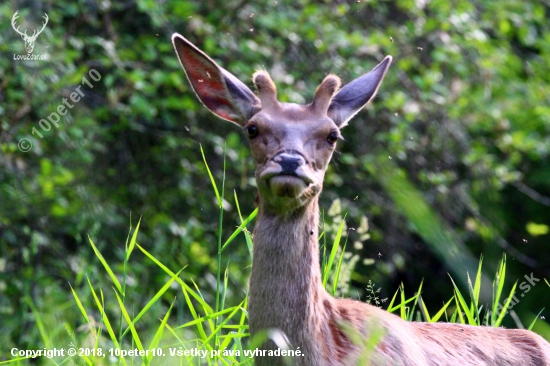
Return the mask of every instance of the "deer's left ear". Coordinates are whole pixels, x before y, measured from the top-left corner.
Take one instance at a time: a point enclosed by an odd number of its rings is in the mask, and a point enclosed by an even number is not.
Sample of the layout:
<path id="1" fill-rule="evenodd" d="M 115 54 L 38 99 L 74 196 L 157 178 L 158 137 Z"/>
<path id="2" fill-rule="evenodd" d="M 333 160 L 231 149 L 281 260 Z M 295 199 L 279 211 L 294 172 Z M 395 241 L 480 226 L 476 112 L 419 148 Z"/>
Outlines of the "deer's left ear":
<path id="1" fill-rule="evenodd" d="M 349 120 L 365 106 L 375 95 L 392 61 L 392 56 L 387 56 L 381 63 L 368 73 L 358 78 L 346 85 L 332 98 L 327 114 L 336 123 L 339 128 L 346 126 Z"/>
<path id="2" fill-rule="evenodd" d="M 182 36 L 176 33 L 172 37 L 173 44 L 181 64 L 193 89 L 201 101 L 211 112 L 224 119 L 242 126 L 262 107 L 260 101 L 248 87 L 228 71 L 219 66 L 207 55 Z"/>

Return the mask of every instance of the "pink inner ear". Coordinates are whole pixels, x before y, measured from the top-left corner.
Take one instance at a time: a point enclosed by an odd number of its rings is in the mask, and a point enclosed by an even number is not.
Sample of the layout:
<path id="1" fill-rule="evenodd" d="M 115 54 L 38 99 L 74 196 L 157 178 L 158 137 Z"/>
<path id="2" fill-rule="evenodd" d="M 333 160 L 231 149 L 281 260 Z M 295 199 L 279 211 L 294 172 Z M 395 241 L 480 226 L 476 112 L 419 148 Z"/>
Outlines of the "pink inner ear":
<path id="1" fill-rule="evenodd" d="M 183 55 L 182 60 L 189 79 L 196 93 L 207 108 L 222 118 L 229 120 L 233 119 L 235 112 L 233 111 L 232 100 L 229 99 L 229 93 L 223 77 L 217 67 L 209 61 L 197 56 L 195 52 L 185 47 L 179 47 Z"/>

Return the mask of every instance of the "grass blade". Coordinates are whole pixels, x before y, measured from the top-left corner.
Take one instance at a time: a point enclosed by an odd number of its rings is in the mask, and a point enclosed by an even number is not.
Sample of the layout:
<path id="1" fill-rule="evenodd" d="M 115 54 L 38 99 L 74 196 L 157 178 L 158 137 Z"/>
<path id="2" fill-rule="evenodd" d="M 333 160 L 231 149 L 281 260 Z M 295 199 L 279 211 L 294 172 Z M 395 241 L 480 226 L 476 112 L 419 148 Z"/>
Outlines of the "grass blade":
<path id="1" fill-rule="evenodd" d="M 405 300 L 404 292 L 404 288 L 403 284 L 401 284 L 391 301 L 389 306 L 388 307 L 387 311 L 390 312 L 394 312 L 394 311 L 403 309 L 409 302 L 414 301 L 418 298 L 420 294 L 417 293 L 417 294 L 409 299 Z M 401 302 L 399 305 L 393 306 L 394 301 L 398 293 L 401 293 Z M 406 319 L 406 312 L 405 314 L 404 312 L 400 314 L 405 317 L 402 319 Z"/>
<path id="2" fill-rule="evenodd" d="M 121 284 L 120 284 L 118 280 L 102 255 L 94 243 L 90 236 L 88 236 L 89 240 L 90 243 L 96 255 L 104 267 L 119 293 L 121 294 L 123 293 Z"/>
<path id="3" fill-rule="evenodd" d="M 506 269 L 506 255 L 504 255 L 503 258 L 499 264 L 493 285 L 493 293 L 494 297 L 493 302 L 493 308 L 491 314 L 491 326 L 495 326 L 496 323 L 497 309 L 500 303 L 500 299 L 504 285 Z"/>
<path id="4" fill-rule="evenodd" d="M 161 323 L 147 349 L 150 351 L 157 348 L 159 344 L 172 309 L 175 302 L 175 298 L 174 300 L 171 304 L 167 312 L 161 322 Z M 151 352 L 150 352 L 148 358 L 148 362 L 151 363 L 153 357 L 153 353 Z"/>
<path id="5" fill-rule="evenodd" d="M 136 324 L 137 322 L 161 297 L 170 287 L 172 284 L 176 279 L 175 277 L 172 277 L 151 299 L 133 320 L 133 324 Z M 130 329 L 128 326 L 125 331 L 123 333 L 121 337 L 121 338 L 125 336 Z M 176 273 L 176 277 L 179 277 L 179 275 L 183 269 L 182 269 Z"/>
<path id="6" fill-rule="evenodd" d="M 213 319 L 227 313 L 232 312 L 235 308 L 236 307 L 231 307 L 222 310 L 218 312 L 207 315 L 207 316 L 196 318 L 193 320 L 184 324 L 178 326 L 174 328 L 175 330 L 188 327 L 192 325 L 196 325 L 197 324 L 202 323 L 205 321 Z"/>
<path id="7" fill-rule="evenodd" d="M 219 207 L 221 208 L 223 207 L 223 203 L 222 198 L 221 198 L 215 181 L 207 163 L 205 155 L 201 144 L 200 146 L 199 144 L 202 157 L 208 174 L 218 202 Z"/>
<path id="8" fill-rule="evenodd" d="M 31 298 L 27 296 L 26 298 L 25 296 L 25 301 L 31 309 L 32 312 L 34 317 L 42 339 L 46 348 L 52 348 L 50 338 L 49 338 L 41 316 L 38 310 L 34 304 Z"/>
<path id="9" fill-rule="evenodd" d="M 338 251 L 339 245 L 343 231 L 345 223 L 345 216 L 344 216 L 337 232 L 331 252 L 329 256 L 327 264 L 325 268 L 325 271 L 323 275 L 323 287 L 327 288 L 326 287 L 331 269 L 332 269 L 332 265 Z"/>
<path id="10" fill-rule="evenodd" d="M 251 233 L 244 226 L 241 230 L 244 232 L 246 241 L 250 256 L 251 260 L 253 257 L 253 247 Z M 242 224 L 243 220 L 242 216 L 238 199 L 236 193 L 236 191 L 234 191 L 234 198 L 238 213 L 241 222 Z M 253 215 L 255 218 L 257 215 L 258 211 L 257 207 L 249 216 L 249 217 Z"/>
<path id="11" fill-rule="evenodd" d="M 246 226 L 254 219 L 255 219 L 258 213 L 258 208 L 256 208 L 243 222 L 241 218 L 242 222 L 233 233 L 226 241 L 223 245 L 221 249 L 223 251 L 235 238 L 239 233 L 244 232 L 246 233 Z"/>
<path id="12" fill-rule="evenodd" d="M 494 325 L 495 327 L 499 327 L 504 317 L 507 313 L 508 312 L 507 310 L 513 298 L 517 284 L 517 281 L 515 282 L 510 292 L 510 294 L 505 303 Z"/>
<path id="13" fill-rule="evenodd" d="M 457 286 L 451 276 L 449 275 L 453 284 L 455 292 L 455 296 L 460 304 L 459 311 L 461 313 L 460 309 L 461 307 L 464 312 L 468 320 L 468 324 L 473 325 L 478 325 L 473 315 L 473 313 L 470 309 Z"/>
<path id="14" fill-rule="evenodd" d="M 433 322 L 431 317 L 430 316 L 427 307 L 426 307 L 424 302 L 422 298 L 420 296 L 420 302 L 421 310 L 426 320 L 426 322 L 431 323 Z"/>
<path id="15" fill-rule="evenodd" d="M 130 317 L 118 293 L 115 290 L 115 294 L 119 303 L 120 308 L 124 317 L 130 328 L 132 334 L 132 338 L 135 342 L 139 350 L 142 351 L 144 350 L 138 334 Z"/>
<path id="16" fill-rule="evenodd" d="M 527 329 L 528 330 L 532 330 L 533 327 L 541 314 L 544 310 L 546 308 L 542 308 L 541 310 L 536 316 Z"/>
<path id="17" fill-rule="evenodd" d="M 90 323 L 90 321 L 86 311 L 81 302 L 78 296 L 70 284 L 69 285 L 70 287 L 74 298 L 81 313 L 85 319 L 87 323 Z"/>
<path id="18" fill-rule="evenodd" d="M 456 292 L 455 290 L 455 294 L 453 297 L 456 303 L 456 307 L 455 314 L 453 314 L 452 321 L 454 323 L 456 319 L 456 317 L 457 315 L 460 322 L 460 324 L 466 324 L 463 316 L 461 306 L 459 302 L 457 295 L 456 297 Z"/>
<path id="19" fill-rule="evenodd" d="M 393 297 L 388 306 L 388 312 L 391 312 L 396 309 L 394 309 L 393 305 L 397 296 L 397 295 L 399 292 L 400 286 L 396 291 Z"/>
<path id="20" fill-rule="evenodd" d="M 137 225 L 135 229 L 132 237 L 128 246 L 126 257 L 126 262 L 129 259 L 132 252 L 134 248 L 136 243 L 137 235 L 139 231 L 141 220 L 141 218 L 140 218 Z"/>
<path id="21" fill-rule="evenodd" d="M 476 274 L 476 277 L 475 282 L 473 287 L 473 291 L 472 298 L 474 302 L 476 313 L 479 317 L 479 308 L 478 310 L 479 302 L 479 297 L 481 286 L 482 270 L 483 256 L 481 256 L 479 261 L 478 270 Z"/>
<path id="22" fill-rule="evenodd" d="M 213 309 L 205 302 L 201 296 L 200 296 L 188 285 L 173 272 L 164 265 L 146 250 L 138 244 L 136 244 L 139 249 L 150 259 L 168 274 L 172 277 L 194 298 L 198 301 L 207 313 L 213 312 Z"/>
<path id="23" fill-rule="evenodd" d="M 336 293 L 339 280 L 343 261 L 346 248 L 347 244 L 347 240 L 348 238 L 347 236 L 340 256 L 337 264 L 337 268 L 336 268 L 334 281 L 332 291 L 332 296 L 336 296 Z"/>
<path id="24" fill-rule="evenodd" d="M 443 315 L 450 304 L 452 303 L 453 299 L 454 298 L 452 298 L 431 318 L 432 322 L 437 322 L 442 315 Z"/>
<path id="25" fill-rule="evenodd" d="M 400 292 L 400 296 L 401 304 L 405 305 L 405 297 L 404 286 L 405 285 L 401 284 Z M 405 320 L 406 320 L 407 316 L 406 312 L 407 308 L 404 306 L 403 305 L 400 309 L 400 317 Z"/>
<path id="26" fill-rule="evenodd" d="M 232 319 L 233 316 L 238 312 L 242 305 L 243 305 L 244 301 L 239 304 L 239 305 L 234 307 L 233 310 L 221 324 L 214 329 L 212 333 L 204 342 L 206 344 L 213 338 L 214 338 L 227 322 Z"/>
<path id="27" fill-rule="evenodd" d="M 105 310 L 94 289 L 89 278 L 87 276 L 88 283 L 93 297 L 100 312 L 102 319 L 102 321 L 109 335 L 111 340 L 116 348 L 121 348 L 119 343 L 108 318 L 105 312 Z M 126 365 L 126 360 L 122 357 L 118 358 Z M 101 293 L 101 294 L 103 298 L 103 294 Z"/>
<path id="28" fill-rule="evenodd" d="M 199 317 L 191 300 L 189 297 L 189 291 L 184 287 L 182 287 L 182 292 L 183 290 L 184 297 L 192 316 L 195 320 L 199 318 Z M 197 323 L 197 329 L 199 333 L 202 340 L 204 341 L 207 337 L 203 327 L 202 322 L 198 322 L 200 323 Z"/>
<path id="29" fill-rule="evenodd" d="M 413 320 L 413 315 L 414 317 L 416 307 L 418 303 L 418 301 L 422 292 L 423 283 L 423 279 L 420 284 L 419 288 L 416 295 L 414 296 L 415 300 L 413 303 L 413 305 L 411 310 L 409 313 L 408 320 L 411 321 Z"/>

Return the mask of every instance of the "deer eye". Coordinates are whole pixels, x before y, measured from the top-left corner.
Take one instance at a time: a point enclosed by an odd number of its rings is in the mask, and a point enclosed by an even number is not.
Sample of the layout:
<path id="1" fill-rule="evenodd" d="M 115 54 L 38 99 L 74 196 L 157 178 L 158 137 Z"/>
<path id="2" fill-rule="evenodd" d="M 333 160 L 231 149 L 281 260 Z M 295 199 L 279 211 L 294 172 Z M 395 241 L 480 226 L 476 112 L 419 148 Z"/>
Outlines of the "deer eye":
<path id="1" fill-rule="evenodd" d="M 333 132 L 330 132 L 327 138 L 327 140 L 330 144 L 334 144 L 340 138 L 340 134 L 336 131 L 331 131 Z"/>
<path id="2" fill-rule="evenodd" d="M 246 128 L 246 132 L 249 138 L 254 138 L 258 135 L 259 131 L 257 125 L 253 124 Z"/>

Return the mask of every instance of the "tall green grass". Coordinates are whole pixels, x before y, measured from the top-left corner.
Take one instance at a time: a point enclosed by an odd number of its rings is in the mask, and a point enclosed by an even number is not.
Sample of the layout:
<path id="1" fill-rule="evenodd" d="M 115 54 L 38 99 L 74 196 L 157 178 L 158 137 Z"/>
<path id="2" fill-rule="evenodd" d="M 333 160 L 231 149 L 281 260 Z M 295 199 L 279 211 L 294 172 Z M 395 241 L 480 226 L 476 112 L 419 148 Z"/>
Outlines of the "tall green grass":
<path id="1" fill-rule="evenodd" d="M 42 358 L 42 364 L 68 365 L 253 365 L 253 359 L 244 354 L 261 343 L 262 339 L 250 340 L 247 315 L 248 296 L 232 301 L 236 306 L 227 306 L 228 280 L 230 273 L 223 266 L 224 253 L 234 242 L 238 236 L 243 235 L 252 260 L 252 238 L 249 227 L 257 215 L 257 209 L 245 217 L 241 212 L 238 200 L 234 193 L 233 198 L 241 224 L 229 234 L 222 227 L 225 183 L 222 179 L 221 190 L 213 177 L 201 147 L 203 158 L 219 208 L 219 221 L 217 243 L 217 265 L 214 304 L 208 304 L 194 280 L 183 280 L 184 268 L 170 269 L 146 249 L 154 243 L 137 243 L 141 219 L 135 228 L 131 227 L 124 245 L 124 259 L 122 265 L 110 263 L 105 259 L 93 240 L 89 237 L 89 244 L 95 253 L 98 263 L 110 281 L 111 287 L 101 289 L 86 276 L 86 287 L 76 289 L 70 288 L 75 303 L 71 310 L 80 313 L 79 333 L 64 323 L 66 331 L 70 338 L 70 345 L 56 345 L 42 319 L 40 311 L 27 299 L 43 341 L 39 348 L 68 347 L 103 350 L 103 354 L 92 353 L 50 359 Z M 468 287 L 466 292 L 462 292 L 450 277 L 454 294 L 440 309 L 430 312 L 422 299 L 422 282 L 413 297 L 407 297 L 402 284 L 394 294 L 387 309 L 408 321 L 419 320 L 430 322 L 446 321 L 462 324 L 500 326 L 509 309 L 516 287 L 514 283 L 505 300 L 506 256 L 500 263 L 492 285 L 493 295 L 492 303 L 484 306 L 480 302 L 481 277 L 483 260 L 481 257 L 473 283 L 468 274 Z M 344 235 L 345 222 L 343 218 L 334 233 L 330 233 L 325 229 L 320 233 L 321 251 L 322 280 L 329 293 L 336 294 L 342 268 L 347 239 Z M 128 288 L 127 283 L 133 260 L 140 261 L 144 259 L 151 261 L 168 279 L 146 303 L 141 309 L 137 310 L 128 301 Z M 352 339 L 364 345 L 360 359 L 367 361 L 384 334 L 373 332 L 367 342 L 344 324 L 343 328 Z M 183 324 L 176 324 L 171 316 L 174 306 L 182 301 L 191 319 Z M 109 349 L 136 350 L 144 355 L 122 357 L 115 355 L 111 356 Z M 159 305 L 168 295 L 174 298 L 163 315 L 153 311 L 154 305 Z M 14 358 L 0 362 L 0 364 L 23 365 L 28 363 L 28 359 Z M 369 287 L 375 305 L 380 305 L 374 285 L 370 282 Z M 149 325 L 152 319 L 157 319 L 155 327 L 146 329 L 140 327 L 146 319 Z M 108 311 L 114 306 L 118 311 L 118 315 Z M 84 301 L 83 294 L 87 299 L 91 295 L 92 303 Z M 334 236 L 332 243 L 327 243 L 327 237 Z M 538 316 L 527 328 L 532 328 Z M 207 353 L 203 358 L 198 352 Z M 230 236 L 223 241 L 224 234 Z"/>

